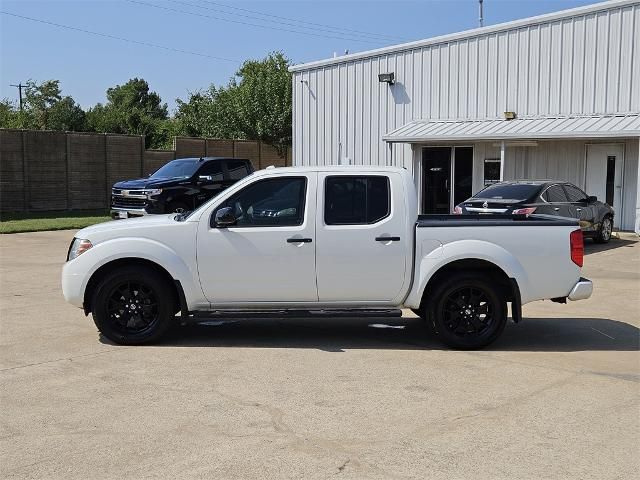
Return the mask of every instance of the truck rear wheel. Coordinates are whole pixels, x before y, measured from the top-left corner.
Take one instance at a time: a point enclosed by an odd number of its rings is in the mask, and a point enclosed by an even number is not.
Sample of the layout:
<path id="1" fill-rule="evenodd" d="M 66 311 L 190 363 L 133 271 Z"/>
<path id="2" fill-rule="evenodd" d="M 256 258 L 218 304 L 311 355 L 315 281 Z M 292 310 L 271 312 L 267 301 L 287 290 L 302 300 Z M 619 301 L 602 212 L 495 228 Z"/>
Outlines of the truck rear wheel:
<path id="1" fill-rule="evenodd" d="M 94 321 L 99 331 L 106 337 L 116 343 L 124 345 L 137 345 L 155 342 L 170 328 L 174 321 L 176 298 L 176 293 L 158 273 L 148 267 L 132 266 L 118 269 L 106 275 L 95 290 L 92 304 Z"/>
<path id="2" fill-rule="evenodd" d="M 429 311 L 439 338 L 446 344 L 454 348 L 463 349 L 476 349 L 484 347 L 495 341 L 501 334 L 505 326 L 507 318 L 507 308 L 506 301 L 499 289 L 495 288 L 493 279 L 489 276 L 475 273 L 455 273 L 440 282 L 430 294 Z"/>

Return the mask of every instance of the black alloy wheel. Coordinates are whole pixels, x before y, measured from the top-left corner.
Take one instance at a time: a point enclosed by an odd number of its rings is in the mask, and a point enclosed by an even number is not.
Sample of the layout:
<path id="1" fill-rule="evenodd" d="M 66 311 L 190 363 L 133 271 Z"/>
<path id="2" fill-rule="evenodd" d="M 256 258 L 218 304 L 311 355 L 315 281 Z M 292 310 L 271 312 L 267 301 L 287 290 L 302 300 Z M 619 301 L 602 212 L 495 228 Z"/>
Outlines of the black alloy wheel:
<path id="1" fill-rule="evenodd" d="M 95 290 L 91 304 L 94 322 L 101 333 L 115 343 L 126 345 L 136 345 L 155 342 L 173 325 L 177 324 L 174 317 L 178 309 L 177 293 L 169 281 L 160 272 L 145 266 L 133 265 L 119 268 L 107 274 L 100 282 Z"/>
<path id="2" fill-rule="evenodd" d="M 138 334 L 152 328 L 159 318 L 158 301 L 154 292 L 149 286 L 139 282 L 124 281 L 113 288 L 108 300 L 107 314 L 114 330 L 115 331 L 122 334 Z"/>
<path id="3" fill-rule="evenodd" d="M 506 324 L 507 314 L 506 301 L 494 277 L 480 272 L 454 273 L 439 281 L 430 294 L 429 316 L 433 321 L 435 329 L 440 339 L 449 346 L 461 349 L 474 349 L 481 348 L 490 344 L 500 336 Z"/>

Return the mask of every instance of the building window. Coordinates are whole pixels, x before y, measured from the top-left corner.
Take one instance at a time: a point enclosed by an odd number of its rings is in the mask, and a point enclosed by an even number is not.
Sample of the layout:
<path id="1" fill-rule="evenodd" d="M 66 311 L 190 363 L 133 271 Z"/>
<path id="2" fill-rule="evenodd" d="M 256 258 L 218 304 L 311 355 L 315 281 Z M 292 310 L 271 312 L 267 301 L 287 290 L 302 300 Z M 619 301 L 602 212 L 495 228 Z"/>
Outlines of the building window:
<path id="1" fill-rule="evenodd" d="M 500 182 L 500 158 L 488 158 L 484 160 L 484 187 Z"/>

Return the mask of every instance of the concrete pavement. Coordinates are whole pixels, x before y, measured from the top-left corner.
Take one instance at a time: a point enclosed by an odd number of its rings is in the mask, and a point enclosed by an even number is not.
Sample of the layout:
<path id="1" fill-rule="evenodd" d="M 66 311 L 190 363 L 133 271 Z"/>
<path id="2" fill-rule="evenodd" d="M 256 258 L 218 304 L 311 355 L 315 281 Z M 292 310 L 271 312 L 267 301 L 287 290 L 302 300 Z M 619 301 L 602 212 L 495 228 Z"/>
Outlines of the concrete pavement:
<path id="1" fill-rule="evenodd" d="M 631 234 L 602 248 L 587 241 L 584 274 L 596 283 L 592 299 L 563 305 L 548 302 L 526 305 L 523 324 L 508 324 L 503 337 L 491 349 L 475 352 L 448 351 L 428 336 L 420 320 L 408 313 L 401 319 L 245 320 L 180 329 L 162 344 L 150 347 L 120 347 L 101 341 L 90 318 L 63 301 L 58 278 L 73 231 L 0 235 L 0 476 L 4 478 L 343 478 L 489 478 L 630 478 L 640 472 L 640 245 Z"/>

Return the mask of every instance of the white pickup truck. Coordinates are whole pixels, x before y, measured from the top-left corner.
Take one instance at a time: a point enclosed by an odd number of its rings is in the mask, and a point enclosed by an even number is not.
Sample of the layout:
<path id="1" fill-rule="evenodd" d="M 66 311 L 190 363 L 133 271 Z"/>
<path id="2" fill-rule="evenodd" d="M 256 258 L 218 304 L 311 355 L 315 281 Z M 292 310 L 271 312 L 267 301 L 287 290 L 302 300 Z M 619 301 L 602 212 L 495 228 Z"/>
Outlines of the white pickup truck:
<path id="1" fill-rule="evenodd" d="M 521 320 L 521 304 L 544 299 L 559 301 L 587 299 L 592 293 L 592 282 L 579 276 L 583 260 L 583 237 L 575 220 L 532 216 L 419 216 L 414 180 L 406 170 L 392 167 L 330 167 L 271 168 L 254 173 L 191 213 L 154 216 L 100 224 L 80 230 L 72 242 L 61 277 L 65 300 L 91 313 L 98 328 L 108 339 L 121 344 L 142 344 L 158 340 L 175 321 L 201 318 L 209 312 L 294 311 L 410 308 L 429 323 L 442 342 L 457 348 L 478 348 L 490 344 L 501 334 L 507 319 L 507 303 L 511 301 L 513 321 Z"/>

